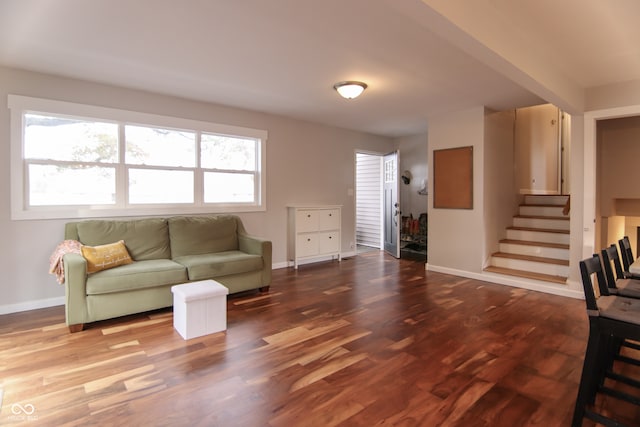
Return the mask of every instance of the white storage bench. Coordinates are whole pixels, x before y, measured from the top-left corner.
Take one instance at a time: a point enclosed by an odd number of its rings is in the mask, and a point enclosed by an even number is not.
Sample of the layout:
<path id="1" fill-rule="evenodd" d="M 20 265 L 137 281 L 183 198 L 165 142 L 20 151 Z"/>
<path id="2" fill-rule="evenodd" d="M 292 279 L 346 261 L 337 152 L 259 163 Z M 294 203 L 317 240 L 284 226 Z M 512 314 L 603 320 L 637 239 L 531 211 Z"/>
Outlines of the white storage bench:
<path id="1" fill-rule="evenodd" d="M 226 330 L 226 297 L 229 292 L 227 288 L 214 280 L 205 280 L 172 286 L 173 300 L 173 311 L 174 327 L 184 339 L 189 339 L 221 331 Z"/>

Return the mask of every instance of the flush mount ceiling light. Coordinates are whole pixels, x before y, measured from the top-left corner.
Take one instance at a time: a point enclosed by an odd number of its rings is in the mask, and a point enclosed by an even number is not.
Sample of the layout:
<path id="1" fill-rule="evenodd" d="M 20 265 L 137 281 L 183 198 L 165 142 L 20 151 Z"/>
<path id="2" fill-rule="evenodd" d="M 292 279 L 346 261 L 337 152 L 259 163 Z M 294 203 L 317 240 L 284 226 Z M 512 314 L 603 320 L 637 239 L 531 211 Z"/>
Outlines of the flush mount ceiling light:
<path id="1" fill-rule="evenodd" d="M 337 83 L 332 87 L 344 98 L 349 99 L 353 99 L 357 97 L 367 88 L 367 84 L 357 81 L 345 81 Z"/>

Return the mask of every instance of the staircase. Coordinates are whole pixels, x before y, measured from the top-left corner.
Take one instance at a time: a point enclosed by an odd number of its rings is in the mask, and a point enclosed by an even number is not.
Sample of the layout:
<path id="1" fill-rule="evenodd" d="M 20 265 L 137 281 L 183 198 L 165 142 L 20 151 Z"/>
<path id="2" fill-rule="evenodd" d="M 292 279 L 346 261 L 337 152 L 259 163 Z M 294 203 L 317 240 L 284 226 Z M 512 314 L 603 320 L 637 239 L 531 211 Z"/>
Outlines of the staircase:
<path id="1" fill-rule="evenodd" d="M 517 215 L 513 219 L 513 225 L 507 228 L 507 238 L 499 241 L 499 252 L 492 254 L 489 266 L 484 269 L 485 271 L 561 284 L 565 284 L 569 273 L 569 215 L 563 215 L 563 209 L 569 196 L 526 195 Z"/>

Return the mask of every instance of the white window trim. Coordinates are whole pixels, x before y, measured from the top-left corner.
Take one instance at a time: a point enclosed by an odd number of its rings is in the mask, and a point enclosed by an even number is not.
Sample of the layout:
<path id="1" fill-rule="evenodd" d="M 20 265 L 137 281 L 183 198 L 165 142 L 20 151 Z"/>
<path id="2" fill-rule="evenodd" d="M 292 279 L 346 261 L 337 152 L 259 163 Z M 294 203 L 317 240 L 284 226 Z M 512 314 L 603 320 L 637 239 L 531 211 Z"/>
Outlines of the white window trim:
<path id="1" fill-rule="evenodd" d="M 10 158 L 11 216 L 12 220 L 57 219 L 104 217 L 169 215 L 180 214 L 253 212 L 266 210 L 266 143 L 269 133 L 264 130 L 234 126 L 168 116 L 46 99 L 9 94 L 8 99 L 8 106 L 11 111 L 10 136 L 11 143 Z M 182 129 L 192 129 L 203 132 L 235 136 L 241 136 L 259 139 L 261 143 L 257 161 L 260 166 L 257 174 L 259 191 L 257 204 L 203 204 L 197 196 L 194 205 L 148 205 L 123 208 L 106 206 L 86 207 L 63 206 L 59 207 L 26 207 L 25 198 L 27 186 L 23 155 L 23 116 L 24 112 L 36 112 L 66 115 L 104 121 L 109 120 L 134 124 Z"/>

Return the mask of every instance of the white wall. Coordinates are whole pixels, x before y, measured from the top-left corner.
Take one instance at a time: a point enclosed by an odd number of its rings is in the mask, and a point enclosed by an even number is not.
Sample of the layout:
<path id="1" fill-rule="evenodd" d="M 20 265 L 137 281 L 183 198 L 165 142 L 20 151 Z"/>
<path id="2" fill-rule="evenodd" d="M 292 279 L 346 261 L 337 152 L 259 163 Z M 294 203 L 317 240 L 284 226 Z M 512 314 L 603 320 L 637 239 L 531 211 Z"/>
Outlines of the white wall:
<path id="1" fill-rule="evenodd" d="M 406 186 L 402 181 L 400 184 L 400 195 L 402 215 L 405 216 L 413 215 L 413 218 L 417 219 L 421 213 L 426 213 L 428 196 L 417 194 L 422 187 L 422 180 L 428 180 L 428 133 L 411 136 L 398 138 L 395 140 L 396 148 L 400 151 L 400 172 L 401 174 L 406 170 L 410 171 L 412 178 L 411 182 Z"/>
<path id="2" fill-rule="evenodd" d="M 579 295 L 584 295 L 579 268 L 579 261 L 592 254 L 593 248 L 589 248 L 585 243 L 584 235 L 590 233 L 587 229 L 592 222 L 586 220 L 584 206 L 588 203 L 585 191 L 585 164 L 584 159 L 587 154 L 585 149 L 584 116 L 580 115 L 571 115 L 570 124 L 570 136 L 571 144 L 570 159 L 571 163 L 570 176 L 571 187 L 570 232 L 570 265 L 568 281 L 568 287 Z M 593 176 L 591 169 L 586 176 Z"/>
<path id="3" fill-rule="evenodd" d="M 640 79 L 637 80 L 590 88 L 586 92 L 586 100 L 584 112 L 591 111 L 615 108 L 626 106 L 635 106 L 640 105 Z M 618 117 L 613 112 L 610 117 Z M 605 118 L 608 114 L 604 114 Z"/>
<path id="4" fill-rule="evenodd" d="M 603 248 L 608 247 L 612 244 L 618 245 L 618 240 L 625 236 L 626 228 L 626 224 L 625 217 L 621 216 L 602 217 L 603 225 L 602 229 L 603 229 L 599 247 Z"/>
<path id="5" fill-rule="evenodd" d="M 336 204 L 343 205 L 342 220 L 343 224 L 342 251 L 350 252 L 350 242 L 355 240 L 355 225 L 354 198 L 348 194 L 354 187 L 354 151 L 358 149 L 366 151 L 389 152 L 394 148 L 393 141 L 387 138 L 299 121 L 283 117 L 111 86 L 0 67 L 0 150 L 2 180 L 0 186 L 0 228 L 3 238 L 0 247 L 0 269 L 3 275 L 0 285 L 0 314 L 62 303 L 63 289 L 47 271 L 50 253 L 63 238 L 64 220 L 38 221 L 11 221 L 10 216 L 9 145 L 9 111 L 6 106 L 7 94 L 13 94 L 53 99 L 240 126 L 263 129 L 269 132 L 267 144 L 267 212 L 240 214 L 249 233 L 270 239 L 273 243 L 273 261 L 276 266 L 285 266 L 287 252 L 286 243 L 287 229 L 286 206 L 293 203 Z"/>
<path id="6" fill-rule="evenodd" d="M 467 110 L 436 116 L 430 118 L 428 131 L 430 176 L 429 181 L 429 195 L 433 194 L 433 150 L 470 146 L 473 146 L 473 209 L 433 209 L 433 198 L 429 197 L 428 207 L 429 223 L 428 231 L 429 269 L 444 271 L 451 269 L 477 273 L 482 272 L 484 252 L 484 192 L 483 183 L 484 131 L 485 111 L 484 107 L 476 107 Z"/>
<path id="7" fill-rule="evenodd" d="M 514 111 L 498 112 L 488 111 L 485 117 L 484 156 L 484 220 L 485 240 L 484 267 L 488 262 L 490 255 L 498 250 L 498 240 L 506 238 L 506 227 L 513 225 L 513 217 L 518 211 L 519 199 L 517 195 L 517 185 L 514 176 Z"/>

